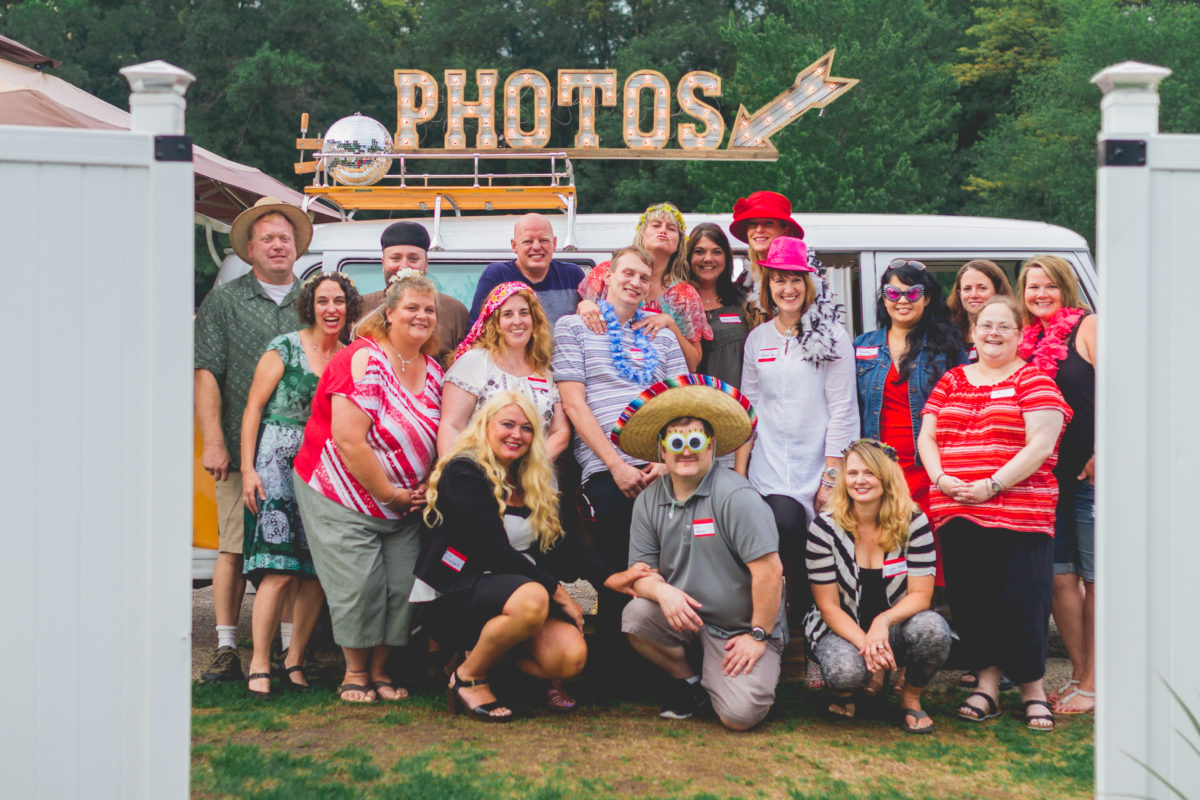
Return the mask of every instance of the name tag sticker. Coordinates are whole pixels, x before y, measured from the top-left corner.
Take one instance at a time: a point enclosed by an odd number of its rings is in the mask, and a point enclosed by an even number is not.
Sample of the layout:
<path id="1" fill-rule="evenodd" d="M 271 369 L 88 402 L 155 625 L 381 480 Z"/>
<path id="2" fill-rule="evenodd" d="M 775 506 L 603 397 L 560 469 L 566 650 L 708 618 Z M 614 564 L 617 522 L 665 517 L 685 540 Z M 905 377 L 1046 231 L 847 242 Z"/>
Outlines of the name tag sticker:
<path id="1" fill-rule="evenodd" d="M 889 578 L 908 573 L 906 559 L 902 558 L 898 558 L 890 561 L 884 560 L 882 568 L 882 578 Z"/>
<path id="2" fill-rule="evenodd" d="M 740 317 L 736 314 L 719 314 L 718 318 L 720 322 L 728 324 L 737 324 L 741 322 Z"/>
<path id="3" fill-rule="evenodd" d="M 855 354 L 856 359 L 867 360 L 876 359 L 878 356 L 879 346 L 872 346 L 870 347 L 857 347 Z"/>
<path id="4" fill-rule="evenodd" d="M 978 355 L 977 350 L 973 345 L 968 352 L 968 359 L 970 363 L 976 363 L 978 360 Z"/>
<path id="5" fill-rule="evenodd" d="M 1016 393 L 1016 388 L 1012 386 L 993 390 L 990 396 L 993 399 L 998 399 L 1014 397 Z"/>
<path id="6" fill-rule="evenodd" d="M 467 558 L 453 548 L 447 548 L 441 559 L 442 563 L 451 569 L 456 572 L 461 572 Z"/>
<path id="7" fill-rule="evenodd" d="M 629 354 L 634 358 L 640 360 L 644 360 L 645 356 L 643 351 L 639 348 L 631 347 L 629 350 Z"/>
<path id="8" fill-rule="evenodd" d="M 693 531 L 694 537 L 708 537 L 715 536 L 715 524 L 713 519 L 695 519 L 693 522 Z"/>
<path id="9" fill-rule="evenodd" d="M 771 362 L 776 361 L 778 354 L 778 347 L 773 348 L 765 348 L 760 351 L 757 360 L 758 363 Z"/>
<path id="10" fill-rule="evenodd" d="M 531 375 L 527 379 L 532 389 L 538 391 L 548 391 L 548 383 L 547 379 Z"/>

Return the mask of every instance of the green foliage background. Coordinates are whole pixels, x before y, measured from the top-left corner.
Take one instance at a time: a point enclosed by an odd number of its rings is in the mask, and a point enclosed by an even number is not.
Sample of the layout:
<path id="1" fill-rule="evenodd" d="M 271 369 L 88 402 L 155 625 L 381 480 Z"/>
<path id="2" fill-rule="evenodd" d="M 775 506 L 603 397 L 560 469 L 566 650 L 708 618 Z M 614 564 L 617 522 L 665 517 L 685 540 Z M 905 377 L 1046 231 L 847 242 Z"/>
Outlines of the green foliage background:
<path id="1" fill-rule="evenodd" d="M 189 94 L 188 126 L 197 143 L 235 160 L 254 165 L 298 188 L 303 182 L 291 170 L 300 113 L 311 113 L 311 136 L 356 110 L 395 126 L 394 68 L 420 68 L 441 79 L 443 69 L 497 68 L 503 77 L 517 68 L 535 68 L 552 77 L 560 67 L 616 67 L 619 81 L 636 68 L 660 69 L 673 83 L 694 68 L 715 71 L 724 81 L 720 108 L 729 124 L 742 103 L 752 112 L 790 85 L 798 71 L 835 46 L 834 73 L 862 81 L 820 115 L 808 114 L 772 138 L 781 156 L 774 163 L 661 162 L 576 162 L 583 211 L 631 211 L 668 198 L 685 210 L 727 211 L 736 198 L 761 187 L 785 192 L 800 212 L 944 213 L 1018 217 L 1057 223 L 1093 238 L 1095 158 L 1100 96 L 1088 79 L 1106 65 L 1130 59 L 1168 66 L 1175 73 L 1161 85 L 1163 131 L 1200 131 L 1200 1 L 1178 0 L 839 0 L 465 0 L 0 0 L 0 32 L 63 62 L 54 74 L 125 108 L 128 89 L 116 70 L 124 65 L 162 57 L 198 76 Z M 552 146 L 569 146 L 575 132 L 575 109 L 555 107 Z M 619 144 L 620 112 L 612 108 L 597 116 L 602 143 Z M 440 118 L 424 128 L 424 145 L 441 146 Z"/>

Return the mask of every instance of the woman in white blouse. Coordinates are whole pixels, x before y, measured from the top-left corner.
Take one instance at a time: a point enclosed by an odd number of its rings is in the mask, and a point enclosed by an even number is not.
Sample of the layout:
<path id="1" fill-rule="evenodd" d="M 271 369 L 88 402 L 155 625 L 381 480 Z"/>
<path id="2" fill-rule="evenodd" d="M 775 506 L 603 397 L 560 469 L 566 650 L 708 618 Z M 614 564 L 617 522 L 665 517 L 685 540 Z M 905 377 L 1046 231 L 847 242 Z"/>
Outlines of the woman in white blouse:
<path id="1" fill-rule="evenodd" d="M 759 422 L 755 438 L 738 451 L 735 470 L 747 477 L 771 507 L 779 533 L 790 606 L 798 615 L 812 603 L 804 567 L 804 543 L 809 520 L 828 503 L 842 460 L 842 452 L 859 434 L 859 421 L 854 357 L 848 333 L 819 307 L 817 289 L 804 241 L 782 235 L 771 242 L 767 257 L 759 262 L 764 271 L 760 302 L 773 318 L 751 331 L 745 343 L 741 390 L 755 407 Z M 808 675 L 809 688 L 821 688 L 820 674 L 814 670 Z"/>
<path id="2" fill-rule="evenodd" d="M 446 374 L 441 421 L 437 441 L 439 456 L 451 452 L 459 435 L 466 427 L 473 413 L 495 394 L 505 391 L 517 391 L 529 397 L 538 411 L 550 460 L 556 459 L 569 443 L 570 429 L 549 367 L 552 351 L 552 329 L 537 296 L 529 286 L 520 282 L 507 282 L 496 286 L 489 294 L 476 321 L 455 352 L 455 361 Z"/>

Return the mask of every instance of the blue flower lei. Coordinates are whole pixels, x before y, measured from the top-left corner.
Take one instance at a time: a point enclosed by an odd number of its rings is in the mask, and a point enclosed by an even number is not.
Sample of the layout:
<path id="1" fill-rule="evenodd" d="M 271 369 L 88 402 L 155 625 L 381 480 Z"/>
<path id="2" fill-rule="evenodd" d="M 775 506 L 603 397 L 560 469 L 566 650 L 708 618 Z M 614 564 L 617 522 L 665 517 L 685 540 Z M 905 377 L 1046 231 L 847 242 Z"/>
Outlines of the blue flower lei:
<path id="1" fill-rule="evenodd" d="M 615 369 L 622 378 L 639 385 L 647 385 L 654 381 L 658 358 L 657 352 L 642 329 L 634 330 L 634 347 L 640 349 L 643 354 L 643 367 L 639 369 L 634 368 L 621 343 L 620 325 L 613 306 L 602 299 L 597 302 L 606 325 L 610 351 Z M 636 311 L 634 321 L 638 319 Z"/>

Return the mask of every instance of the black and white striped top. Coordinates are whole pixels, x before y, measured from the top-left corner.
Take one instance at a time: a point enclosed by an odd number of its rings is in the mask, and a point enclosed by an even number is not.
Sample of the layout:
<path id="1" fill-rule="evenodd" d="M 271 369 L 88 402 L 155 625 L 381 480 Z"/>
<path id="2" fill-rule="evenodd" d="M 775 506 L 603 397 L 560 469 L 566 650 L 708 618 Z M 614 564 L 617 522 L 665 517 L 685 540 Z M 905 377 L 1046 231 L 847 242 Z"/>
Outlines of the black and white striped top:
<path id="1" fill-rule="evenodd" d="M 841 608 L 858 622 L 858 608 L 861 597 L 861 586 L 858 579 L 859 567 L 855 559 L 855 542 L 849 533 L 835 523 L 829 511 L 816 517 L 810 526 L 806 541 L 806 565 L 810 582 L 818 584 L 837 583 Z M 913 515 L 906 544 L 884 556 L 885 593 L 888 607 L 893 607 L 907 594 L 907 577 L 933 576 L 937 570 L 933 534 L 926 515 L 918 510 Z M 804 633 L 810 649 L 829 630 L 815 604 L 804 618 Z"/>

